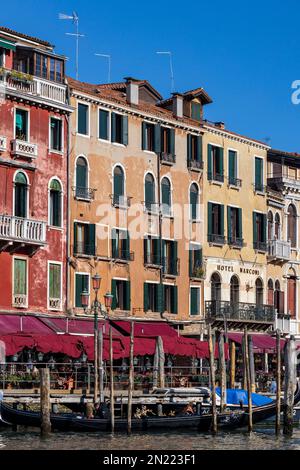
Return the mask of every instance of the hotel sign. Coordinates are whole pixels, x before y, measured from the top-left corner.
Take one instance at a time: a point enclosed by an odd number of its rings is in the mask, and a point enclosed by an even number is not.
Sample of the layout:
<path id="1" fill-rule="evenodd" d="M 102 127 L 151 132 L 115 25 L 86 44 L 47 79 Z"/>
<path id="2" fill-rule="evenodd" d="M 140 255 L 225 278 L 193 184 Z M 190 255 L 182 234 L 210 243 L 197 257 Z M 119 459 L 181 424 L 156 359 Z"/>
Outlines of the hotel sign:
<path id="1" fill-rule="evenodd" d="M 258 269 L 248 268 L 240 267 L 239 269 L 239 273 L 244 274 L 246 274 L 258 276 L 260 275 L 260 273 Z M 221 264 L 217 265 L 217 269 L 218 271 L 235 272 L 234 267 L 229 265 L 219 265 Z"/>

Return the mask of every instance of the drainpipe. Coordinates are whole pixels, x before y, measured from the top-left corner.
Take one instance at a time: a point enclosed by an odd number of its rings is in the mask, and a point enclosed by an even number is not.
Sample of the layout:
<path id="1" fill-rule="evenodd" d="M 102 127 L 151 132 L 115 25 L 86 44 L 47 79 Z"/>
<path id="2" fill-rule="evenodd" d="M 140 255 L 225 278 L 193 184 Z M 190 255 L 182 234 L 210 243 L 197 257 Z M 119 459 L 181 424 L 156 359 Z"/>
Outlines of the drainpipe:
<path id="1" fill-rule="evenodd" d="M 66 154 L 67 160 L 67 213 L 66 236 L 66 277 L 66 313 L 68 313 L 70 296 L 69 268 L 70 250 L 70 222 L 71 224 L 70 216 L 71 218 L 70 209 L 70 182 L 71 178 L 69 178 L 70 172 L 70 140 L 71 136 L 70 121 L 70 115 L 66 115 L 67 133 L 67 156 Z M 69 95 L 67 101 L 70 102 Z"/>
<path id="2" fill-rule="evenodd" d="M 162 218 L 161 201 L 161 197 L 160 176 L 160 154 L 161 153 L 157 152 L 157 169 L 158 191 L 158 203 L 159 225 L 159 236 L 160 252 L 161 256 L 160 265 L 160 285 L 163 286 L 163 268 L 162 259 L 163 255 L 162 250 Z M 162 319 L 165 319 L 163 315 L 164 311 L 162 303 L 161 304 L 160 312 L 159 312 Z M 163 287 L 160 288 L 163 289 Z"/>

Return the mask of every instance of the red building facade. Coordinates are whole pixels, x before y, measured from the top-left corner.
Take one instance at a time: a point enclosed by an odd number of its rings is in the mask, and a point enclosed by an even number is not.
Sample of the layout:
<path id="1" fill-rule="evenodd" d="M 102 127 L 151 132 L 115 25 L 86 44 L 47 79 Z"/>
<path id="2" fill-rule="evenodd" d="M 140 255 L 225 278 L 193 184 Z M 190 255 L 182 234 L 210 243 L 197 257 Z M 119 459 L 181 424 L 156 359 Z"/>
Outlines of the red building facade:
<path id="1" fill-rule="evenodd" d="M 47 313 L 64 312 L 66 303 L 67 211 L 67 163 L 68 141 L 68 117 L 72 109 L 67 103 L 67 91 L 64 72 L 65 62 L 63 57 L 53 53 L 53 46 L 47 42 L 0 27 L 0 286 L 0 312 Z"/>

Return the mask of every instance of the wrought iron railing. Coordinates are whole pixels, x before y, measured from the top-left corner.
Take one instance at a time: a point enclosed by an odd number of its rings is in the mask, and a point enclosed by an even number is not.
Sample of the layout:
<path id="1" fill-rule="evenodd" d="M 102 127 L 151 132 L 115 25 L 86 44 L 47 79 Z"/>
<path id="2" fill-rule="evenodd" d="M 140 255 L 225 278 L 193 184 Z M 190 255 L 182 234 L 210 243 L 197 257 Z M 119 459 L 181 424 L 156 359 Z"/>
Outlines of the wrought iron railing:
<path id="1" fill-rule="evenodd" d="M 87 200 L 89 201 L 94 199 L 94 194 L 96 190 L 96 189 L 81 187 L 72 187 L 73 193 L 75 198 L 80 199 Z"/>
<path id="2" fill-rule="evenodd" d="M 115 207 L 123 208 L 127 209 L 126 208 L 130 207 L 131 202 L 131 198 L 123 195 L 113 194 L 110 195 L 112 201 L 112 205 Z"/>
<path id="3" fill-rule="evenodd" d="M 224 174 L 220 174 L 215 172 L 208 172 L 207 174 L 208 180 L 212 181 L 221 182 L 223 183 L 224 181 Z"/>
<path id="4" fill-rule="evenodd" d="M 228 185 L 236 187 L 241 187 L 242 185 L 242 180 L 238 178 L 233 176 L 229 176 L 228 179 Z"/>
<path id="5" fill-rule="evenodd" d="M 266 252 L 268 251 L 268 247 L 267 242 L 257 241 L 255 242 L 253 242 L 253 248 L 258 251 Z"/>
<path id="6" fill-rule="evenodd" d="M 133 261 L 134 259 L 134 252 L 130 252 L 129 250 L 115 249 L 112 253 L 112 258 L 118 260 L 129 261 Z"/>
<path id="7" fill-rule="evenodd" d="M 244 246 L 244 242 L 243 238 L 233 237 L 229 237 L 228 240 L 228 245 L 233 246 L 231 247 L 242 248 Z"/>
<path id="8" fill-rule="evenodd" d="M 205 306 L 206 318 L 214 320 L 218 319 L 229 320 L 259 321 L 262 322 L 273 323 L 275 320 L 275 311 L 274 306 L 268 305 L 260 305 L 249 303 L 233 303 L 229 301 L 224 301 L 214 300 L 212 301 L 206 301 Z"/>
<path id="9" fill-rule="evenodd" d="M 204 166 L 204 164 L 202 160 L 190 159 L 188 159 L 188 168 L 195 170 L 202 170 Z"/>
<path id="10" fill-rule="evenodd" d="M 161 152 L 161 156 L 160 158 L 162 163 L 170 164 L 171 165 L 175 163 L 176 161 L 176 155 L 172 154 L 173 153 Z"/>
<path id="11" fill-rule="evenodd" d="M 149 265 L 160 266 L 161 264 L 161 258 L 159 254 L 153 253 L 146 253 L 144 257 L 144 263 L 145 265 Z"/>
<path id="12" fill-rule="evenodd" d="M 211 243 L 220 245 L 224 245 L 226 242 L 225 237 L 223 235 L 215 234 L 209 234 L 208 237 L 208 242 Z"/>
<path id="13" fill-rule="evenodd" d="M 255 192 L 264 193 L 266 193 L 267 188 L 264 184 L 259 182 L 255 182 L 253 185 L 254 189 Z"/>
<path id="14" fill-rule="evenodd" d="M 78 242 L 74 244 L 74 248 L 73 253 L 74 251 L 74 256 L 78 256 L 82 255 L 89 256 L 94 256 L 95 254 L 95 244 L 90 244 L 83 241 L 84 242 Z"/>
<path id="15" fill-rule="evenodd" d="M 169 257 L 162 257 L 162 266 L 163 274 L 172 275 L 174 275 L 175 276 L 179 274 L 179 260 L 177 257 L 176 259 Z"/>

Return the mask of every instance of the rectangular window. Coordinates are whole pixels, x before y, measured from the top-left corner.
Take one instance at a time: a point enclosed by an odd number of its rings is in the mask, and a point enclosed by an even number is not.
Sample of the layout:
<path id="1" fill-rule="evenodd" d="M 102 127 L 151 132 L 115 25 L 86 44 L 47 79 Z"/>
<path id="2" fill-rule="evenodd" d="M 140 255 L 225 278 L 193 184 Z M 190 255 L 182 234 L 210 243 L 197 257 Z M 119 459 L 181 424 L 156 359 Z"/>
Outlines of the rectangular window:
<path id="1" fill-rule="evenodd" d="M 219 147 L 209 144 L 208 147 L 208 180 L 218 181 L 220 182 L 224 182 L 223 161 L 223 148 Z"/>
<path id="2" fill-rule="evenodd" d="M 75 307 L 78 308 L 82 308 L 81 295 L 85 290 L 89 295 L 90 291 L 90 278 L 89 274 L 77 273 L 75 273 Z"/>
<path id="3" fill-rule="evenodd" d="M 105 140 L 109 140 L 109 112 L 105 110 L 100 109 L 99 112 L 99 139 Z"/>
<path id="4" fill-rule="evenodd" d="M 266 234 L 266 224 L 267 218 L 266 214 L 259 213 L 255 212 L 253 212 L 253 245 L 254 249 L 261 251 L 267 251 Z"/>
<path id="5" fill-rule="evenodd" d="M 142 124 L 142 150 L 145 150 L 154 152 L 155 150 L 155 125 L 150 123 L 144 122 Z"/>
<path id="6" fill-rule="evenodd" d="M 175 276 L 178 275 L 178 264 L 179 264 L 177 256 L 177 241 L 166 240 L 162 240 L 162 257 L 163 273 L 167 275 L 171 275 Z"/>
<path id="7" fill-rule="evenodd" d="M 132 256 L 130 252 L 130 242 L 129 233 L 127 230 L 117 229 L 112 229 L 112 236 L 111 234 L 112 240 L 112 258 L 122 260 L 128 261 L 132 259 Z"/>
<path id="8" fill-rule="evenodd" d="M 49 294 L 48 303 L 50 309 L 54 309 L 61 310 L 61 264 L 53 263 L 49 263 L 48 280 L 49 284 L 48 289 Z"/>
<path id="9" fill-rule="evenodd" d="M 80 223 L 76 222 L 74 224 L 74 255 L 80 255 L 95 256 L 96 251 L 95 240 L 95 224 Z"/>
<path id="10" fill-rule="evenodd" d="M 144 283 L 144 311 L 158 312 L 159 310 L 158 299 L 159 297 L 158 292 L 159 288 L 159 284 L 155 283 Z"/>
<path id="11" fill-rule="evenodd" d="M 237 152 L 232 150 L 229 150 L 228 155 L 228 172 L 229 184 L 233 186 L 239 186 L 239 184 L 240 180 L 238 180 L 237 175 Z"/>
<path id="12" fill-rule="evenodd" d="M 228 244 L 237 247 L 243 247 L 242 226 L 242 209 L 228 206 L 227 209 L 227 213 L 228 235 Z"/>
<path id="13" fill-rule="evenodd" d="M 29 114 L 27 110 L 17 108 L 15 111 L 15 138 L 21 140 L 29 142 L 28 129 L 28 122 Z"/>
<path id="14" fill-rule="evenodd" d="M 27 297 L 28 292 L 27 283 L 27 259 L 14 258 L 14 271 L 13 294 L 13 306 L 21 308 L 23 307 L 27 307 L 28 300 Z"/>
<path id="15" fill-rule="evenodd" d="M 161 262 L 160 255 L 160 239 L 157 237 L 148 236 L 144 238 L 144 264 L 147 265 L 152 265 L 159 266 Z"/>
<path id="16" fill-rule="evenodd" d="M 224 205 L 208 202 L 208 241 L 212 243 L 221 244 L 225 244 L 224 229 Z"/>
<path id="17" fill-rule="evenodd" d="M 111 141 L 114 143 L 118 143 L 124 145 L 128 145 L 128 116 L 126 116 L 119 114 L 113 112 L 112 114 L 111 112 Z"/>
<path id="18" fill-rule="evenodd" d="M 194 168 L 194 169 L 198 168 L 200 169 L 203 167 L 202 162 L 202 136 L 193 135 L 188 133 L 187 138 L 187 156 L 188 166 Z"/>
<path id="19" fill-rule="evenodd" d="M 195 120 L 200 121 L 201 119 L 201 105 L 200 103 L 192 102 L 191 105 L 191 118 Z"/>
<path id="20" fill-rule="evenodd" d="M 50 123 L 50 150 L 60 151 L 61 153 L 62 149 L 62 121 L 59 119 L 52 117 L 51 116 Z"/>
<path id="21" fill-rule="evenodd" d="M 190 290 L 190 315 L 200 315 L 200 288 L 196 287 L 191 287 Z"/>
<path id="22" fill-rule="evenodd" d="M 89 106 L 81 103 L 78 103 L 78 121 L 77 132 L 82 135 L 88 135 L 89 131 Z"/>
<path id="23" fill-rule="evenodd" d="M 113 296 L 112 309 L 112 310 L 119 309 L 121 310 L 130 311 L 131 300 L 130 297 L 130 281 L 112 279 L 112 289 L 111 291 Z"/>
<path id="24" fill-rule="evenodd" d="M 255 191 L 263 192 L 264 191 L 263 178 L 263 159 L 258 157 L 255 157 Z"/>
<path id="25" fill-rule="evenodd" d="M 177 292 L 177 286 L 168 285 L 164 285 L 164 311 L 168 313 L 175 314 L 179 313 L 178 312 L 177 301 L 178 303 Z"/>
<path id="26" fill-rule="evenodd" d="M 189 276 L 193 278 L 202 278 L 204 273 L 203 271 L 202 254 L 202 249 L 201 245 L 193 243 L 190 243 L 189 248 Z"/>

